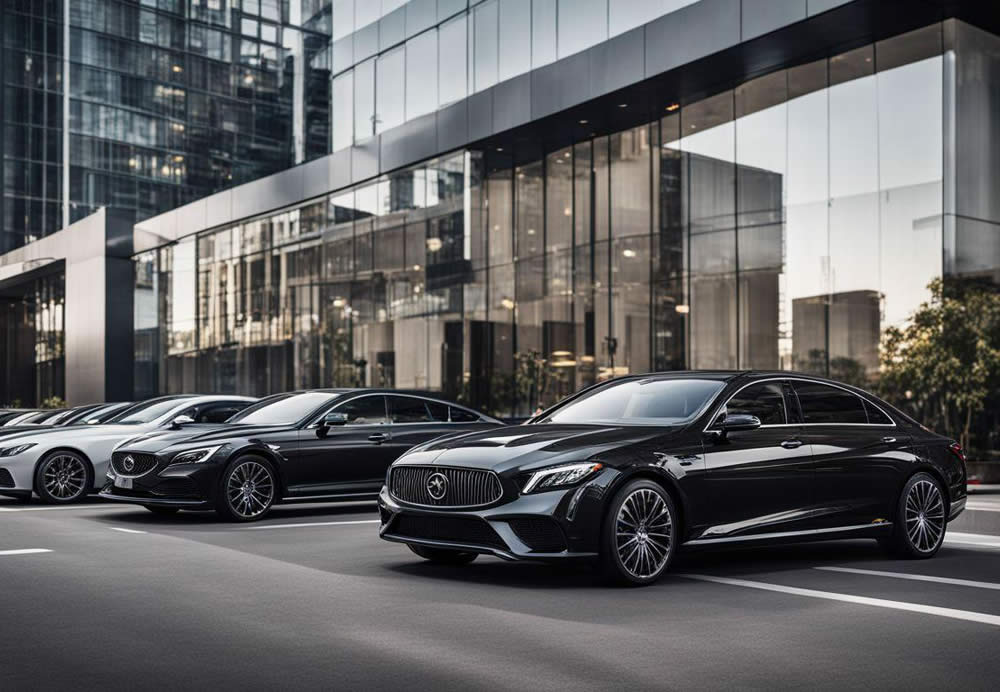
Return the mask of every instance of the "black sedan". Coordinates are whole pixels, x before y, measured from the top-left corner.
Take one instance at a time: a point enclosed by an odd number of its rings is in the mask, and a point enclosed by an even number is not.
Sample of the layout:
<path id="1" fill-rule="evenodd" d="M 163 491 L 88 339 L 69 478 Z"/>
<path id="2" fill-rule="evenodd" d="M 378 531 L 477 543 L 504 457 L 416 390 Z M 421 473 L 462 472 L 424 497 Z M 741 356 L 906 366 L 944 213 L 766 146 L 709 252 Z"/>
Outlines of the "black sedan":
<path id="1" fill-rule="evenodd" d="M 417 394 L 372 389 L 338 390 L 330 389 L 285 393 L 264 399 L 219 425 L 184 425 L 175 430 L 128 440 L 114 451 L 102 497 L 141 505 L 157 513 L 171 513 L 183 509 L 215 509 L 222 517 L 239 522 L 262 519 L 276 502 L 375 499 L 390 464 L 410 447 L 447 434 L 497 428 L 502 422 L 452 403 Z"/>
<path id="2" fill-rule="evenodd" d="M 419 556 L 437 562 L 466 563 L 485 553 L 512 560 L 598 559 L 609 576 L 622 583 L 639 585 L 654 582 L 668 568 L 678 546 L 748 545 L 782 541 L 872 537 L 894 554 L 912 558 L 931 558 L 942 544 L 947 523 L 964 509 L 966 474 L 963 450 L 954 441 L 931 432 L 891 406 L 860 389 L 809 376 L 786 373 L 681 372 L 621 378 L 589 387 L 521 426 L 450 437 L 414 448 L 393 464 L 379 498 L 382 538 L 407 544 Z"/>

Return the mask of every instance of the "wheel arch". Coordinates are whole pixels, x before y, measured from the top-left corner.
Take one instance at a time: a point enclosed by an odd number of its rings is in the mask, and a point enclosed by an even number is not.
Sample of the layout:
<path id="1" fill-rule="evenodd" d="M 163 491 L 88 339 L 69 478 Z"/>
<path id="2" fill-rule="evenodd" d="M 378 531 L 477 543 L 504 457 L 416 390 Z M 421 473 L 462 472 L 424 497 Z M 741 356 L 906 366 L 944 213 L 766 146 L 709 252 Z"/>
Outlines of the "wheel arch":
<path id="1" fill-rule="evenodd" d="M 687 524 L 687 509 L 686 500 L 675 479 L 665 472 L 649 467 L 639 467 L 622 473 L 608 489 L 603 509 L 602 531 L 604 524 L 608 519 L 608 508 L 616 495 L 626 484 L 634 480 L 650 480 L 663 488 L 673 501 L 677 512 L 677 519 L 678 527 L 677 534 L 679 542 L 683 542 Z"/>
<path id="2" fill-rule="evenodd" d="M 39 456 L 34 465 L 32 472 L 32 492 L 37 493 L 36 484 L 39 470 L 43 462 L 57 452 L 69 452 L 81 457 L 88 469 L 90 474 L 91 486 L 88 493 L 96 487 L 97 479 L 94 465 L 88 454 L 77 448 L 67 445 L 59 445 L 48 450 Z"/>

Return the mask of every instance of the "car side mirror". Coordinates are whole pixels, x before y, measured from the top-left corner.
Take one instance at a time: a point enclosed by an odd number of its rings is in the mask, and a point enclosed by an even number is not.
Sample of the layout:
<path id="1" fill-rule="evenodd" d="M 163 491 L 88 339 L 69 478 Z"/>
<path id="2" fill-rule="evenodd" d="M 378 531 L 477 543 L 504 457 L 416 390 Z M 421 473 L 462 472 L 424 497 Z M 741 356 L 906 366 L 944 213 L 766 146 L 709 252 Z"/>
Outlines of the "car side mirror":
<path id="1" fill-rule="evenodd" d="M 728 414 L 725 419 L 721 422 L 721 428 L 723 432 L 746 431 L 753 430 L 759 428 L 762 424 L 759 418 L 750 414 Z"/>
<path id="2" fill-rule="evenodd" d="M 332 412 L 323 417 L 321 425 L 324 427 L 341 426 L 348 424 L 348 415 L 344 413 Z"/>
<path id="3" fill-rule="evenodd" d="M 172 420 L 171 427 L 172 429 L 177 430 L 181 428 L 184 424 L 190 424 L 195 422 L 193 418 L 189 416 L 185 415 L 180 415 Z"/>

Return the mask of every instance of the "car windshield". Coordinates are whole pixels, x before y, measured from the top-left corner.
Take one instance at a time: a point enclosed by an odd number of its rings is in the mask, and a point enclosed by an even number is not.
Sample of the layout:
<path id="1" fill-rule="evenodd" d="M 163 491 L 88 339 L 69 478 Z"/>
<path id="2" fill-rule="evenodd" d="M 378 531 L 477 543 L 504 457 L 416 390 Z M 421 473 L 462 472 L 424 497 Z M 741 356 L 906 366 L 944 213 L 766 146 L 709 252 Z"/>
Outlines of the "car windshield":
<path id="1" fill-rule="evenodd" d="M 140 403 L 126 410 L 108 422 L 112 424 L 125 425 L 138 425 L 152 422 L 170 411 L 185 399 L 172 398 L 165 400 L 161 399 Z"/>
<path id="2" fill-rule="evenodd" d="M 641 379 L 610 383 L 582 396 L 541 419 L 535 423 L 624 424 L 639 425 L 679 425 L 692 421 L 723 388 L 725 382 L 703 379 Z"/>
<path id="3" fill-rule="evenodd" d="M 245 409 L 228 420 L 227 423 L 254 425 L 289 425 L 297 423 L 311 414 L 324 404 L 331 402 L 340 395 L 334 393 L 324 392 L 306 392 L 294 394 L 284 394 L 265 399 Z"/>

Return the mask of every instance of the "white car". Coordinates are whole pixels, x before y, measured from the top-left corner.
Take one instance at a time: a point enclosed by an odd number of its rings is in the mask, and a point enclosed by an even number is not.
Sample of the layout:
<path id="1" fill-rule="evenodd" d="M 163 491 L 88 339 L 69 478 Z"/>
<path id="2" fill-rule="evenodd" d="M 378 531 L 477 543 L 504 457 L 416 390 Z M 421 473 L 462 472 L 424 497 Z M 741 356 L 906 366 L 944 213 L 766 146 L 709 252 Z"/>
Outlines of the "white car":
<path id="1" fill-rule="evenodd" d="M 133 405 L 104 424 L 28 431 L 0 439 L 0 494 L 29 499 L 33 493 L 46 503 L 68 503 L 78 500 L 104 483 L 112 451 L 118 444 L 134 437 L 191 423 L 221 423 L 256 400 L 252 398 L 230 395 L 178 395 L 157 398 Z"/>

